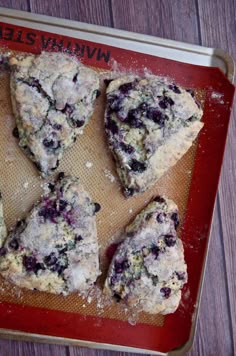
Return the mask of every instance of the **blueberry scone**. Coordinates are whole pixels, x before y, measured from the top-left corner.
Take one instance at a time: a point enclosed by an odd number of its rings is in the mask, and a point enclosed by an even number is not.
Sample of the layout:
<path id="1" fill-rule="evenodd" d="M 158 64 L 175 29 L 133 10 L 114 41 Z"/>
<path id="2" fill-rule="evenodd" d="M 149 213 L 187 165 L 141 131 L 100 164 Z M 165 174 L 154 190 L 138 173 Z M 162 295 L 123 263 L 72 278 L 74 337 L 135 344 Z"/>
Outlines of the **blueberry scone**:
<path id="1" fill-rule="evenodd" d="M 1 192 L 0 195 L 0 256 L 1 254 L 1 248 L 6 238 L 7 232 L 4 220 L 3 212 L 3 208 L 2 199 Z"/>
<path id="2" fill-rule="evenodd" d="M 198 103 L 195 99 L 192 91 L 188 91 L 172 83 L 171 84 L 160 78 L 155 76 L 151 76 L 143 78 L 135 76 L 126 76 L 111 81 L 107 88 L 107 106 L 105 116 L 105 129 L 108 139 L 109 146 L 115 159 L 117 167 L 117 171 L 124 188 L 124 192 L 127 197 L 144 191 L 157 181 L 160 177 L 184 155 L 191 146 L 194 140 L 203 126 L 203 124 L 200 120 L 203 113 Z"/>
<path id="3" fill-rule="evenodd" d="M 176 228 L 179 221 L 177 207 L 173 201 L 158 197 L 145 208 L 125 230 L 124 240 L 119 246 L 111 262 L 105 284 L 105 292 L 119 301 L 121 300 L 129 306 L 138 310 L 147 312 L 153 314 L 159 313 L 164 314 L 173 313 L 177 308 L 180 302 L 181 296 L 181 290 L 183 286 L 187 281 L 187 268 L 184 259 L 184 253 L 182 241 L 176 236 Z"/>
<path id="4" fill-rule="evenodd" d="M 95 214 L 100 208 L 99 203 L 94 203 L 77 179 L 60 173 L 56 182 L 49 184 L 49 191 L 32 210 L 26 220 L 19 221 L 9 235 L 4 245 L 4 252 L 0 258 L 0 272 L 6 279 L 20 287 L 59 294 L 67 294 L 74 291 L 85 293 L 92 287 L 100 273 L 99 269 L 98 248 Z"/>
<path id="5" fill-rule="evenodd" d="M 11 79 L 11 96 L 14 114 L 16 118 L 17 127 L 13 133 L 19 140 L 19 144 L 29 158 L 35 163 L 37 167 L 45 176 L 50 174 L 57 168 L 65 150 L 73 145 L 79 132 L 87 123 L 93 112 L 95 99 L 100 94 L 99 87 L 99 81 L 97 73 L 91 69 L 84 66 L 75 58 L 63 53 L 49 53 L 43 52 L 39 55 L 19 55 L 10 59 Z"/>

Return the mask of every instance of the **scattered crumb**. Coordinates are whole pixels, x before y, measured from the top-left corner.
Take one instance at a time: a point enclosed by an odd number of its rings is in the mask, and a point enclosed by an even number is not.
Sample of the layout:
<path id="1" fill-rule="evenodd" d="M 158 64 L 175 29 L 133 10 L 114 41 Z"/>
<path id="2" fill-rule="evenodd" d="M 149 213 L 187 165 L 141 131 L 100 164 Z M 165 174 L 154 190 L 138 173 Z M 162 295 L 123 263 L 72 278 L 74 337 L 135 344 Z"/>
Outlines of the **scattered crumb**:
<path id="1" fill-rule="evenodd" d="M 84 308 L 87 306 L 84 304 L 81 306 Z"/>
<path id="2" fill-rule="evenodd" d="M 136 325 L 137 321 L 137 316 L 135 316 L 131 315 L 128 319 L 128 323 L 133 326 Z"/>
<path id="3" fill-rule="evenodd" d="M 87 299 L 87 302 L 90 304 L 92 301 L 92 297 L 90 295 Z"/>
<path id="4" fill-rule="evenodd" d="M 218 93 L 216 92 L 212 92 L 211 97 L 215 99 L 221 99 L 223 95 L 223 94 Z"/>
<path id="5" fill-rule="evenodd" d="M 90 168 L 89 169 L 93 166 L 93 163 L 89 161 L 88 160 L 85 164 L 86 168 Z"/>
<path id="6" fill-rule="evenodd" d="M 106 178 L 107 178 L 113 183 L 116 179 L 108 169 L 104 169 L 104 173 Z"/>
<path id="7" fill-rule="evenodd" d="M 131 207 L 129 210 L 130 215 L 133 211 L 133 209 Z"/>
<path id="8" fill-rule="evenodd" d="M 83 135 L 84 131 L 83 130 L 79 130 L 78 133 L 78 134 Z"/>
<path id="9" fill-rule="evenodd" d="M 223 96 L 224 96 L 223 94 L 216 92 L 212 92 L 211 97 L 214 99 L 219 100 L 217 101 L 221 104 L 224 104 Z"/>
<path id="10" fill-rule="evenodd" d="M 25 182 L 23 185 L 24 189 L 27 189 L 29 186 L 29 182 Z"/>

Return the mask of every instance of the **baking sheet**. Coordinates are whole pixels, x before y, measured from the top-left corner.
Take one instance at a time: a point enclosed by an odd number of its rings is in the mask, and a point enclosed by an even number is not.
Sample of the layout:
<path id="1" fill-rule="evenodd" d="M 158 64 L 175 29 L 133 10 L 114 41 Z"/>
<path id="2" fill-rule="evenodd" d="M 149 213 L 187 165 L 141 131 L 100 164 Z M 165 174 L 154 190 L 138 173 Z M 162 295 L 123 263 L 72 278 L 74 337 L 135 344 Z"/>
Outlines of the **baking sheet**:
<path id="1" fill-rule="evenodd" d="M 202 226 L 204 220 L 194 229 L 196 218 L 194 211 L 200 207 L 198 199 L 202 196 L 201 190 L 203 182 L 198 186 L 196 168 L 199 164 L 199 156 L 204 163 L 204 155 L 210 155 L 206 143 L 212 147 L 217 133 L 219 139 L 217 160 L 214 168 L 218 174 L 223 150 L 227 127 L 227 122 L 222 120 L 229 111 L 232 99 L 233 88 L 224 84 L 223 76 L 216 72 L 214 78 L 209 73 L 199 82 L 197 76 L 201 67 L 182 66 L 177 62 L 161 60 L 131 52 L 125 57 L 125 52 L 117 51 L 113 48 L 109 48 L 111 56 L 108 62 L 93 58 L 81 57 L 85 63 L 94 67 L 101 73 L 113 68 L 115 64 L 124 69 L 135 70 L 147 68 L 158 74 L 165 75 L 168 64 L 168 74 L 179 84 L 195 88 L 202 103 L 206 100 L 204 119 L 208 123 L 200 136 L 200 142 L 195 144 L 183 158 L 150 190 L 144 194 L 127 200 L 122 196 L 111 157 L 107 149 L 103 129 L 104 95 L 99 98 L 93 117 L 74 147 L 65 154 L 60 170 L 80 176 L 83 183 L 94 199 L 102 205 L 102 210 L 97 219 L 99 241 L 101 245 L 102 266 L 106 271 L 108 261 L 106 251 L 112 239 L 146 204 L 155 194 L 164 194 L 176 201 L 179 207 L 182 226 L 178 229 L 185 245 L 191 278 L 193 271 L 195 276 L 185 288 L 181 305 L 177 313 L 170 317 L 141 315 L 138 320 L 129 317 L 119 305 L 105 306 L 94 301 L 87 303 L 75 295 L 66 298 L 47 294 L 13 289 L 3 282 L 0 295 L 2 303 L 14 304 L 36 308 L 37 310 L 58 311 L 62 313 L 70 313 L 81 322 L 82 317 L 87 324 L 94 319 L 93 332 L 97 332 L 106 324 L 105 332 L 99 335 L 99 342 L 146 348 L 155 351 L 166 351 L 182 344 L 190 332 L 195 303 L 207 241 L 217 182 L 217 176 L 214 177 L 213 188 L 208 194 L 210 210 L 207 216 L 207 225 Z M 9 228 L 19 218 L 23 217 L 33 203 L 40 196 L 42 183 L 33 165 L 20 150 L 11 134 L 14 124 L 9 97 L 9 79 L 7 74 L 2 75 L 0 97 L 3 109 L 1 119 L 1 150 L 0 157 L 1 187 L 3 194 L 6 219 Z M 41 42 L 35 43 L 29 48 L 26 43 L 28 31 L 14 27 L 14 36 L 22 31 L 21 43 L 1 38 L 4 49 L 11 48 L 37 52 L 42 50 L 42 35 L 46 40 L 53 37 L 43 32 L 34 32 Z M 173 329 L 166 336 L 166 341 L 162 342 L 162 336 L 169 324 L 174 328 L 184 324 L 183 333 L 175 331 L 175 338 L 168 342 Z M 109 330 L 108 325 L 124 327 L 127 333 L 127 340 L 121 332 L 105 335 Z M 215 111 L 219 117 L 214 122 L 223 127 L 212 133 L 211 117 L 215 116 Z M 67 331 L 62 326 L 59 333 L 55 325 L 52 335 L 68 337 Z M 139 335 L 142 329 L 145 341 L 132 338 L 132 334 Z M 74 41 L 58 35 L 57 42 L 63 38 L 65 44 Z M 93 336 L 88 333 L 81 338 L 92 341 Z M 43 328 L 37 332 L 47 335 L 47 330 Z M 205 183 L 211 180 L 211 172 L 208 172 L 208 178 Z M 86 162 L 92 162 L 92 168 L 87 167 Z M 34 333 L 34 327 L 29 325 L 29 331 Z M 194 265 L 197 255 L 199 263 Z M 194 234 L 194 238 L 190 236 L 190 231 Z M 202 74 L 207 74 L 202 67 Z M 76 337 L 81 339 L 78 331 Z M 102 47 L 101 52 L 108 49 Z M 180 319 L 182 324 L 177 324 Z M 69 337 L 74 337 L 73 332 Z M 95 49 L 96 44 L 92 44 Z"/>
<path id="2" fill-rule="evenodd" d="M 136 318 L 125 312 L 121 304 L 113 303 L 109 306 L 99 292 L 102 287 L 108 266 L 110 246 L 117 242 L 125 226 L 130 223 L 140 210 L 156 195 L 164 195 L 174 200 L 178 205 L 180 212 L 180 221 L 183 221 L 188 197 L 196 149 L 196 142 L 184 157 L 147 192 L 137 197 L 127 199 L 123 196 L 112 157 L 108 149 L 104 130 L 105 86 L 102 82 L 102 78 L 110 77 L 113 73 L 101 71 L 101 95 L 96 104 L 95 112 L 88 125 L 79 136 L 73 148 L 67 151 L 58 170 L 76 176 L 80 177 L 81 181 L 94 200 L 98 202 L 102 207 L 101 211 L 97 216 L 98 238 L 100 247 L 100 261 L 103 274 L 98 283 L 99 290 L 94 291 L 89 299 L 89 304 L 76 294 L 68 297 L 51 295 L 50 294 L 21 290 L 5 282 L 0 277 L 0 300 L 38 307 L 46 307 L 50 309 L 79 313 L 85 315 L 99 315 L 103 317 L 128 321 L 132 323 L 140 322 L 160 326 L 164 324 L 164 316 L 151 316 L 146 313 L 142 313 Z M 24 154 L 18 146 L 18 140 L 13 137 L 12 132 L 15 125 L 10 99 L 9 80 L 9 75 L 6 73 L 1 76 L 0 93 L 0 99 L 2 106 L 0 117 L 0 140 L 1 144 L 0 157 L 0 165 L 1 179 L 0 186 L 3 197 L 5 219 L 8 230 L 15 225 L 18 219 L 24 218 L 34 203 L 39 199 L 43 189 L 44 180 L 40 178 L 38 172 L 32 163 Z M 199 92 L 197 98 L 204 105 L 204 92 Z M 178 231 L 181 238 L 181 224 Z"/>

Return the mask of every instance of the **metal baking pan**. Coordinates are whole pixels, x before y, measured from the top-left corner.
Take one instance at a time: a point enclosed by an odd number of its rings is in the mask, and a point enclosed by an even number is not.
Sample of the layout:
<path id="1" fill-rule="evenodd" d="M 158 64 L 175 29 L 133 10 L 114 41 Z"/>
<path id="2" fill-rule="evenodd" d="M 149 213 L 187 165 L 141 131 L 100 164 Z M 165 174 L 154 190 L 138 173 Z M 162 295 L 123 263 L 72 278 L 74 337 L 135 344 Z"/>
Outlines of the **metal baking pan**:
<path id="1" fill-rule="evenodd" d="M 217 189 L 234 92 L 233 83 L 235 68 L 233 59 L 222 50 L 202 47 L 108 28 L 18 11 L 0 8 L 0 49 L 7 50 L 38 53 L 43 50 L 62 50 L 78 56 L 84 64 L 92 66 L 101 71 L 109 71 L 114 67 L 114 63 L 125 70 L 150 70 L 155 74 L 169 76 L 181 85 L 195 89 L 204 106 L 204 129 L 195 145 L 177 167 L 171 173 L 174 177 L 171 196 L 175 194 L 177 183 L 183 177 L 186 188 L 183 192 L 182 217 L 181 237 L 185 245 L 189 269 L 189 284 L 184 293 L 184 301 L 176 313 L 161 319 L 144 317 L 134 327 L 112 310 L 99 315 L 91 308 L 82 313 L 80 308 L 72 312 L 70 304 L 67 308 L 59 307 L 61 300 L 55 299 L 55 307 L 51 296 L 43 296 L 34 301 L 34 295 L 26 294 L 22 300 L 13 299 L 0 293 L 0 335 L 11 338 L 53 343 L 67 344 L 123 351 L 138 352 L 161 355 L 181 355 L 191 347 L 195 330 L 209 242 L 209 234 Z M 144 200 L 151 197 L 147 195 L 133 203 L 141 207 L 145 205 Z M 90 123 L 85 135 L 93 137 L 93 127 L 95 123 Z M 201 200 L 205 199 L 206 203 L 203 209 L 199 209 Z M 184 170 L 191 168 L 191 175 L 187 178 Z M 0 161 L 0 167 L 4 167 L 4 163 Z M 162 189 L 161 181 L 157 189 Z M 215 116 L 214 126 L 211 119 Z M 124 200 L 122 207 L 128 204 Z M 0 148 L 4 144 L 2 138 Z M 96 188 L 92 188 L 96 196 Z M 1 178 L 5 175 L 1 173 Z"/>

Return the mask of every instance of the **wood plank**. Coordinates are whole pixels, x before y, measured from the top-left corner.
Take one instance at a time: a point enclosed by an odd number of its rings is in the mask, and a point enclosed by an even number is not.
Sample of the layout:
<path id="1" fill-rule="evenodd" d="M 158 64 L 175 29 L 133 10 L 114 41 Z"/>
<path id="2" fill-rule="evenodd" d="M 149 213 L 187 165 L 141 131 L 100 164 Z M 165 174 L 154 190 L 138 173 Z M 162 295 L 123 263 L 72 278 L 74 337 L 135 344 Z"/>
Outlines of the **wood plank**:
<path id="1" fill-rule="evenodd" d="M 30 6 L 31 12 L 53 16 L 57 17 L 61 17 L 75 20 L 94 24 L 108 26 L 112 25 L 110 14 L 109 0 L 79 0 L 81 1 L 73 0 L 58 0 L 44 1 L 30 0 Z"/>
<path id="2" fill-rule="evenodd" d="M 177 1 L 167 0 L 163 1 L 143 0 L 128 0 L 130 1 L 122 0 L 112 0 L 112 8 L 114 24 L 114 27 L 130 31 L 139 32 L 156 36 L 194 43 L 198 43 L 199 41 L 198 24 L 196 16 L 197 12 L 194 1 L 185 0 Z"/>
<path id="3" fill-rule="evenodd" d="M 105 350 L 99 350 L 84 348 L 77 348 L 73 347 L 75 348 L 70 348 L 70 356 L 136 356 L 134 355 L 142 356 L 142 354 L 137 354 L 124 352 L 120 352 Z"/>
<path id="4" fill-rule="evenodd" d="M 227 283 L 225 279 L 226 274 L 225 259 L 222 238 L 222 232 L 219 213 L 219 201 L 217 200 L 212 228 L 211 239 L 209 248 L 209 252 L 202 295 L 200 307 L 197 331 L 192 350 L 187 354 L 190 356 L 199 355 L 197 356 L 212 355 L 232 355 L 233 344 L 232 339 L 230 313 L 227 292 Z"/>
<path id="5" fill-rule="evenodd" d="M 12 8 L 15 9 L 25 11 L 29 11 L 29 4 L 28 0 L 0 0 L 0 7 Z"/>
<path id="6" fill-rule="evenodd" d="M 236 214 L 236 192 L 235 188 L 236 174 L 236 162 L 235 158 L 236 136 L 236 111 L 234 110 L 232 115 L 224 160 L 223 169 L 221 176 L 219 191 L 220 211 L 222 222 L 222 237 L 225 256 L 228 296 L 230 307 L 230 311 L 232 327 L 233 346 L 232 355 L 236 350 L 236 305 L 235 301 L 236 291 L 236 281 L 234 273 L 236 270 L 236 260 L 234 254 L 236 250 L 235 228 Z M 208 0 L 210 1 L 199 0 L 199 18 L 201 30 L 201 34 L 203 45 L 218 47 L 223 49 L 230 53 L 236 58 L 236 48 L 235 44 L 236 32 L 236 5 L 235 1 L 222 0 Z"/>
<path id="7" fill-rule="evenodd" d="M 0 345 L 0 355 L 3 356 L 65 356 L 67 355 L 66 348 L 65 346 L 51 345 L 47 344 L 42 344 L 29 342 L 25 342 L 8 340 L 1 340 Z"/>

